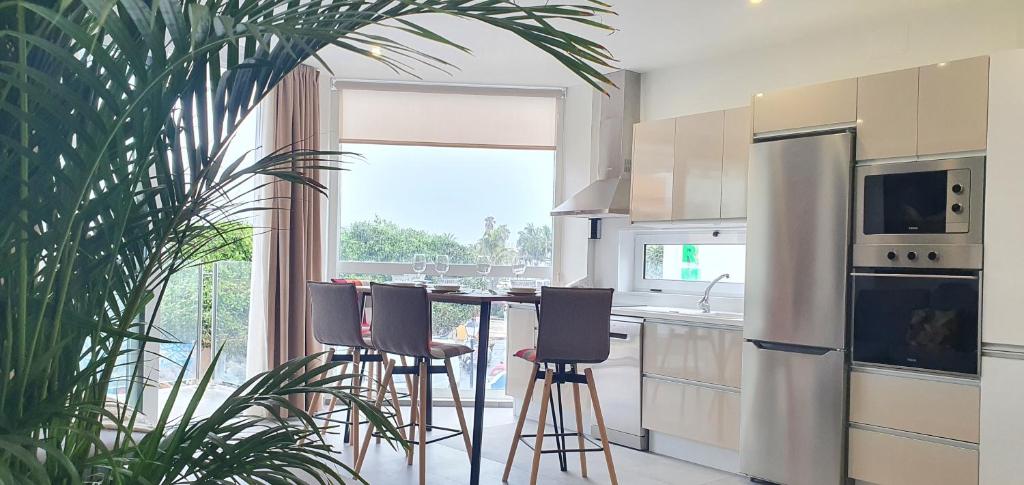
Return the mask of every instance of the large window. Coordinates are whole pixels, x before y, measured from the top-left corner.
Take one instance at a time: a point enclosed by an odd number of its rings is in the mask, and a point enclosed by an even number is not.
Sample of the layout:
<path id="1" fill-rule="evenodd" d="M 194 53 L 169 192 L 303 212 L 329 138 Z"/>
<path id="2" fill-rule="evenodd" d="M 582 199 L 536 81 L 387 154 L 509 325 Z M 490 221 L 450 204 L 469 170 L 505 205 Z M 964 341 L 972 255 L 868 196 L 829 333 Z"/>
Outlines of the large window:
<path id="1" fill-rule="evenodd" d="M 553 238 L 551 211 L 555 172 L 556 98 L 548 96 L 518 96 L 505 91 L 492 95 L 447 89 L 437 92 L 376 90 L 361 88 L 339 91 L 339 149 L 357 154 L 337 176 L 332 187 L 335 276 L 375 281 L 389 281 L 414 275 L 432 282 L 443 277 L 457 279 L 463 287 L 482 291 L 511 283 L 509 279 L 550 279 Z M 477 307 L 439 303 L 433 306 L 433 338 L 475 347 L 479 318 Z M 487 387 L 489 398 L 504 398 L 505 364 L 508 355 L 504 304 L 492 308 Z M 474 389 L 473 372 L 478 353 L 463 356 L 454 366 L 459 387 L 465 392 Z M 447 380 L 436 379 L 437 395 L 444 396 Z M 426 265 L 413 265 L 417 254 L 425 258 Z M 447 259 L 448 266 L 436 264 Z"/>

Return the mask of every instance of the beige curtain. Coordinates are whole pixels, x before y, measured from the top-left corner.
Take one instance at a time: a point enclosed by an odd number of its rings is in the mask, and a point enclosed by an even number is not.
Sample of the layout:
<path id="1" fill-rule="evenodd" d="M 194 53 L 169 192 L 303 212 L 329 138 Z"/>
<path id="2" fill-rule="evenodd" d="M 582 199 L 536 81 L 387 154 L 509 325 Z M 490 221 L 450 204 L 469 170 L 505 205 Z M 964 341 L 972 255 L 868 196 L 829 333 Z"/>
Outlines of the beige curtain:
<path id="1" fill-rule="evenodd" d="M 250 325 L 263 325 L 262 332 L 250 332 L 250 336 L 262 341 L 250 346 L 250 351 L 265 352 L 265 360 L 256 357 L 257 367 L 272 368 L 292 359 L 320 351 L 322 347 L 313 337 L 306 292 L 306 282 L 322 280 L 321 195 L 314 189 L 283 181 L 275 180 L 263 188 L 265 203 L 273 209 L 264 212 L 265 229 L 259 237 L 260 259 L 254 258 L 254 274 L 260 274 L 253 287 L 263 293 L 254 295 L 253 306 L 261 305 L 255 313 L 265 322 L 251 321 Z M 273 94 L 272 135 L 266 151 L 297 149 L 320 149 L 319 131 L 318 70 L 301 64 L 297 69 L 285 77 Z M 294 405 L 305 406 L 301 396 L 293 396 Z M 318 180 L 322 177 L 314 170 L 307 174 Z"/>

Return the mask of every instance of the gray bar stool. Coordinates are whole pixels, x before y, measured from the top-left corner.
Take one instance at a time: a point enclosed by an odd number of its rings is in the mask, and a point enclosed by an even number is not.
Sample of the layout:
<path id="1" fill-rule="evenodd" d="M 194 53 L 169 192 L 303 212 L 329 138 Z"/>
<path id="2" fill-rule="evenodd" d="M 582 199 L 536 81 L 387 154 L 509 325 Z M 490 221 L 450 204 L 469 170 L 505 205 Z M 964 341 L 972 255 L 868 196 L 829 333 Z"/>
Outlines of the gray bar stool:
<path id="1" fill-rule="evenodd" d="M 579 364 L 597 364 L 605 361 L 609 355 L 610 324 L 613 289 L 569 288 L 542 287 L 536 348 L 522 349 L 514 354 L 533 363 L 532 373 L 517 422 L 502 480 L 508 480 L 519 441 L 524 438 L 535 438 L 530 483 L 536 485 L 541 454 L 558 453 L 561 471 L 567 471 L 567 453 L 579 452 L 582 477 L 587 477 L 586 452 L 603 451 L 612 485 L 618 484 L 592 370 L 588 367 L 580 375 L 577 368 Z M 588 386 L 600 435 L 600 447 L 587 448 L 585 443 L 590 441 L 583 433 L 580 397 L 580 383 Z M 572 383 L 576 420 L 576 433 L 566 433 L 561 404 L 561 386 Z M 523 428 L 537 380 L 543 380 L 542 395 L 536 434 L 522 434 Z M 545 428 L 550 407 L 555 433 L 546 433 L 555 439 L 557 449 L 543 450 Z M 578 449 L 567 449 L 566 437 L 577 437 Z M 552 382 L 558 387 L 558 405 L 556 409 L 551 390 Z"/>
<path id="2" fill-rule="evenodd" d="M 410 392 L 412 407 L 409 425 L 399 423 L 400 429 L 409 427 L 407 442 L 410 446 L 408 453 L 408 464 L 412 465 L 415 448 L 418 448 L 420 485 L 426 484 L 426 445 L 432 443 L 462 435 L 468 454 L 471 458 L 471 444 L 450 358 L 473 352 L 472 348 L 462 345 L 432 341 L 431 307 L 426 289 L 421 287 L 407 287 L 373 283 L 371 289 L 374 310 L 372 314 L 372 342 L 374 347 L 383 353 L 413 358 L 414 366 L 396 366 L 393 360 L 386 361 L 382 384 L 394 389 L 394 374 L 412 375 L 414 384 Z M 427 392 L 431 374 L 447 374 L 450 387 L 461 429 L 445 428 L 428 424 L 426 419 L 428 406 Z M 360 471 L 368 444 L 368 440 L 363 442 L 355 470 Z M 427 439 L 427 432 L 435 429 L 448 432 L 445 436 L 432 439 Z M 444 360 L 444 366 L 430 365 L 433 359 Z M 381 406 L 385 397 L 378 393 L 376 405 Z M 397 398 L 393 398 L 394 404 L 397 408 Z"/>
<path id="3" fill-rule="evenodd" d="M 353 394 L 363 395 L 362 379 L 367 369 L 372 376 L 375 366 L 379 374 L 384 357 L 376 351 L 369 340 L 369 333 L 362 326 L 363 308 L 355 286 L 351 284 L 308 282 L 307 287 L 310 298 L 311 319 L 315 340 L 329 348 L 326 359 L 335 362 L 343 362 L 339 371 L 344 374 L 349 364 L 353 364 L 353 371 L 359 373 L 355 379 Z M 352 444 L 355 452 L 359 451 L 360 435 L 360 421 L 358 407 L 346 406 L 346 411 L 344 441 Z M 325 412 L 319 413 L 322 399 L 318 396 L 311 404 L 308 412 L 315 417 L 323 417 L 323 428 L 328 428 L 329 423 L 339 422 L 331 419 L 336 410 L 338 397 L 332 396 L 328 408 Z M 371 389 L 378 395 L 387 392 L 379 387 L 365 389 L 367 399 L 372 398 Z M 336 353 L 335 347 L 347 347 L 347 354 Z"/>

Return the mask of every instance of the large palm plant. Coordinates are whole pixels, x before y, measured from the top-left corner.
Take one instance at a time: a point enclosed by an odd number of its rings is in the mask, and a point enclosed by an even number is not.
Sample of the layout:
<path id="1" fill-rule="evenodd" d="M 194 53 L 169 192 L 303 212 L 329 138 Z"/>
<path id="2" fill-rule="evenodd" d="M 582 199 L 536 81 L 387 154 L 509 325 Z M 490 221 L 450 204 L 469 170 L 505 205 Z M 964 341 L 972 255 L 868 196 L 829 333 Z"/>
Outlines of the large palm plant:
<path id="1" fill-rule="evenodd" d="M 223 197 L 256 175 L 316 186 L 308 170 L 330 168 L 343 154 L 303 150 L 274 153 L 246 166 L 225 158 L 225 150 L 240 123 L 289 71 L 329 44 L 377 59 L 398 71 L 412 72 L 418 64 L 446 68 L 445 62 L 364 28 L 382 25 L 428 41 L 465 49 L 415 22 L 416 14 L 439 13 L 477 20 L 511 32 L 549 54 L 597 88 L 608 82 L 597 69 L 612 59 L 600 45 L 559 29 L 567 25 L 606 29 L 594 16 L 608 12 L 603 3 L 585 0 L 522 6 L 507 0 L 0 0 L 0 425 L 0 483 L 181 483 L 234 481 L 276 483 L 299 482 L 302 471 L 331 484 L 343 481 L 342 465 L 303 410 L 290 406 L 288 395 L 313 391 L 338 395 L 386 426 L 386 418 L 350 394 L 346 376 L 323 377 L 335 366 L 313 358 L 294 361 L 248 381 L 208 418 L 198 419 L 193 414 L 213 371 L 206 373 L 183 418 L 172 422 L 166 412 L 156 418 L 153 432 L 132 433 L 138 414 L 131 406 L 108 407 L 108 392 L 118 384 L 132 397 L 146 381 L 141 364 L 147 343 L 158 342 L 152 319 L 169 276 L 238 235 L 218 228 L 247 209 Z M 247 418 L 243 411 L 252 407 L 291 411 L 292 420 Z M 104 421 L 117 425 L 112 444 L 99 439 Z"/>

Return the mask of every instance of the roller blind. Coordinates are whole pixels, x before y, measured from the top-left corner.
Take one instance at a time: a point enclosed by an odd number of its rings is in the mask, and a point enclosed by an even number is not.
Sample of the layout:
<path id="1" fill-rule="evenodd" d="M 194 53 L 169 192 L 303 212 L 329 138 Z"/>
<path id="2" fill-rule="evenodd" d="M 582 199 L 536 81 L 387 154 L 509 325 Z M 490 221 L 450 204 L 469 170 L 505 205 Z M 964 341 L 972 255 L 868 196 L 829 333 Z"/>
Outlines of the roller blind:
<path id="1" fill-rule="evenodd" d="M 340 128 L 340 142 L 356 143 L 542 149 L 555 149 L 558 119 L 556 96 L 500 95 L 441 92 L 424 92 L 395 90 L 341 89 Z"/>

